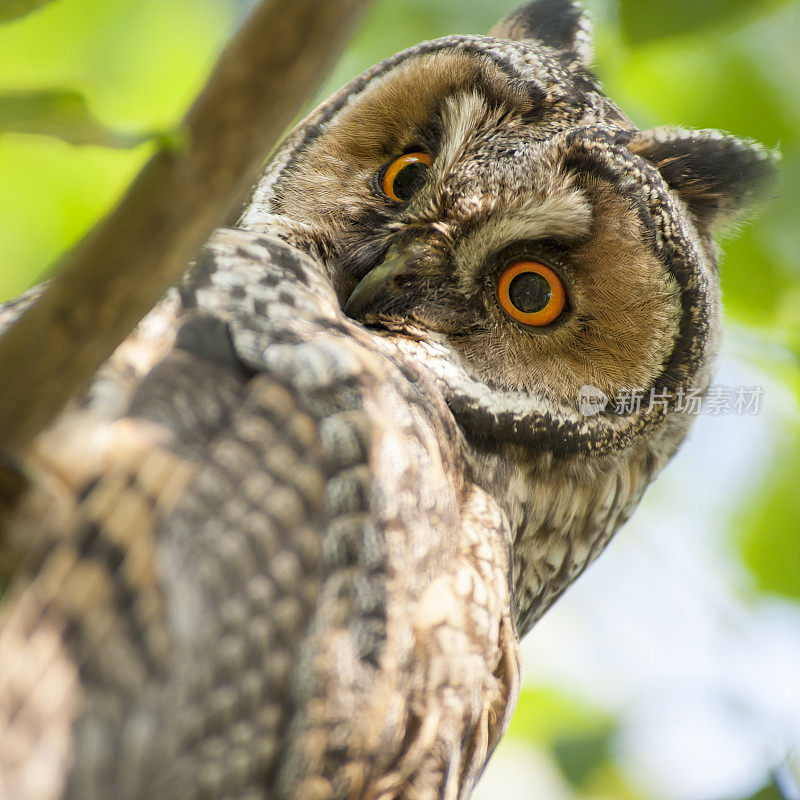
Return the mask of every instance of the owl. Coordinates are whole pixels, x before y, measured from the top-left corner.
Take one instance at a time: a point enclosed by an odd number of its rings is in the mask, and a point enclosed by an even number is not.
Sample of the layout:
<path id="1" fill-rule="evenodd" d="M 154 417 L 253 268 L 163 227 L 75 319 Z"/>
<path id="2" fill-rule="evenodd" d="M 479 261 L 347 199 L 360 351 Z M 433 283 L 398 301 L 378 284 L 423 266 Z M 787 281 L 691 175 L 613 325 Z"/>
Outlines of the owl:
<path id="1" fill-rule="evenodd" d="M 373 66 L 312 112 L 279 147 L 252 193 L 237 228 L 218 231 L 183 279 L 143 321 L 25 457 L 26 491 L 7 512 L 0 548 L 0 571 L 10 582 L 0 612 L 0 796 L 25 800 L 174 798 L 224 800 L 426 800 L 467 798 L 511 718 L 520 683 L 519 639 L 601 552 L 685 438 L 692 420 L 680 400 L 707 390 L 720 335 L 720 301 L 714 229 L 748 206 L 768 183 L 774 157 L 759 145 L 709 130 L 639 129 L 608 98 L 590 70 L 590 26 L 579 6 L 566 0 L 535 0 L 497 24 L 488 36 L 459 35 L 422 43 Z M 24 297 L 1 312 L 7 324 L 30 299 Z"/>

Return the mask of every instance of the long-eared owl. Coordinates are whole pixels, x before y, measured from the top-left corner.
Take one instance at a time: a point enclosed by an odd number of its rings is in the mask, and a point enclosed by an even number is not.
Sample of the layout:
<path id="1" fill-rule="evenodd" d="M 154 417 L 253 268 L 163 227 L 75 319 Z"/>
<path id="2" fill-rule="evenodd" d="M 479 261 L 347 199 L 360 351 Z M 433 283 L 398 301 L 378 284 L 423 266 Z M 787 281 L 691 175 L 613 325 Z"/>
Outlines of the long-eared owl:
<path id="1" fill-rule="evenodd" d="M 684 438 L 692 420 L 678 402 L 707 390 L 720 333 L 720 302 L 713 228 L 748 205 L 768 181 L 774 158 L 759 145 L 709 130 L 640 129 L 607 97 L 590 69 L 590 30 L 581 8 L 567 0 L 535 0 L 496 25 L 488 36 L 458 35 L 423 43 L 377 64 L 321 105 L 293 130 L 267 166 L 236 228 L 219 231 L 176 288 L 148 315 L 26 457 L 29 486 L 0 539 L 0 572 L 11 580 L 0 613 L 0 796 L 21 800 L 173 798 L 219 800 L 447 799 L 468 797 L 511 716 L 519 688 L 519 639 L 606 546 Z M 633 390 L 652 401 L 619 407 L 612 399 Z M 6 323 L 28 302 L 24 299 L 0 311 Z"/>

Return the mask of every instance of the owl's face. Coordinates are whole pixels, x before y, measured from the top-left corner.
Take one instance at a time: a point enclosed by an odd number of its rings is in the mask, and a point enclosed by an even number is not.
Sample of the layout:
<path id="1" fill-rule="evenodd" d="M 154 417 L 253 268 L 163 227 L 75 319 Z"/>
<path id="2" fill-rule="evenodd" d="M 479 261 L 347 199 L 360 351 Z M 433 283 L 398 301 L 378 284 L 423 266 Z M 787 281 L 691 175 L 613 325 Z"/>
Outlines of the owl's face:
<path id="1" fill-rule="evenodd" d="M 303 155 L 303 168 L 280 190 L 280 211 L 330 232 L 340 294 L 350 315 L 369 324 L 417 328 L 446 337 L 472 377 L 499 388 L 535 392 L 555 403 L 574 403 L 580 386 L 591 384 L 611 395 L 623 387 L 648 386 L 670 355 L 680 320 L 680 289 L 676 279 L 652 251 L 636 205 L 602 171 L 577 164 L 564 134 L 563 113 L 557 126 L 552 119 L 553 102 L 513 82 L 490 60 L 451 49 L 408 60 L 339 114 Z M 571 115 L 580 123 L 587 110 L 576 106 Z"/>
<path id="2" fill-rule="evenodd" d="M 585 20 L 573 3 L 532 3 L 497 25 L 492 37 L 458 36 L 425 43 L 379 64 L 320 107 L 291 135 L 258 188 L 243 223 L 250 228 L 272 223 L 276 215 L 294 227 L 293 240 L 324 258 L 346 314 L 372 328 L 441 344 L 454 368 L 441 371 L 454 412 L 463 426 L 562 455 L 612 452 L 660 429 L 669 414 L 666 405 L 621 417 L 608 412 L 587 419 L 576 409 L 579 389 L 592 385 L 610 398 L 625 390 L 668 392 L 705 387 L 718 327 L 718 280 L 710 231 L 713 224 L 748 200 L 768 174 L 768 155 L 760 147 L 712 132 L 639 131 L 604 94 L 586 67 L 589 40 Z"/>

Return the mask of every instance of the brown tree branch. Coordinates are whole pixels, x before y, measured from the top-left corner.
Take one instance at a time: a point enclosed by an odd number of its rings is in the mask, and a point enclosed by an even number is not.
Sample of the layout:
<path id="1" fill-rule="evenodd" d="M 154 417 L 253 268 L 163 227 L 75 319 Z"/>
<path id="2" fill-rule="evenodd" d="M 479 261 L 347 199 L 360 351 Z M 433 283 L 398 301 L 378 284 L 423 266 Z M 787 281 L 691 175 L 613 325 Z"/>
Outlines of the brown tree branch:
<path id="1" fill-rule="evenodd" d="M 52 419 L 179 276 L 216 226 L 220 225 L 255 180 L 261 162 L 322 81 L 369 0 L 262 0 L 224 50 L 209 80 L 185 118 L 186 147 L 158 152 L 144 167 L 117 207 L 69 253 L 46 291 L 0 339 L 0 446 L 13 450 L 25 447 Z"/>

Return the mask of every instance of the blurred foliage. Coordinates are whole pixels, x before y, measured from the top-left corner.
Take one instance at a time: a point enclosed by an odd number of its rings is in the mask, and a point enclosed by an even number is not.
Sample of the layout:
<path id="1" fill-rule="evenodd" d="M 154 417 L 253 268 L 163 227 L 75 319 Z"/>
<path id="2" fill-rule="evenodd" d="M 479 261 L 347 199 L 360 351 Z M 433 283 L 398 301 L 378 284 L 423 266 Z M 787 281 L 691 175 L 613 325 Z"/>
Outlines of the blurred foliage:
<path id="1" fill-rule="evenodd" d="M 764 490 L 752 498 L 737 525 L 743 561 L 753 575 L 757 590 L 781 595 L 800 601 L 800 557 L 798 542 L 800 538 L 800 504 L 797 499 L 800 486 L 800 430 L 788 431 L 784 445 L 767 477 Z"/>
<path id="2" fill-rule="evenodd" d="M 525 686 L 522 690 L 519 702 L 508 732 L 509 739 L 522 740 L 550 753 L 566 782 L 583 797 L 613 797 L 617 800 L 639 800 L 640 795 L 614 763 L 614 741 L 618 724 L 605 712 L 578 698 L 569 696 L 555 688 L 543 686 Z"/>
<path id="3" fill-rule="evenodd" d="M 54 0 L 0 0 L 0 22 L 3 22 L 20 17 L 32 12 Z"/>
<path id="4" fill-rule="evenodd" d="M 72 122 L 60 131 L 42 118 L 31 119 L 30 134 L 11 132 L 0 135 L 0 298 L 12 296 L 31 284 L 113 204 L 155 147 L 149 142 L 130 149 L 69 145 L 65 141 L 82 129 L 84 138 L 118 137 L 120 132 L 167 131 L 173 129 L 203 83 L 216 54 L 241 10 L 236 4 L 214 0 L 60 0 L 39 11 L 0 26 L 0 92 L 5 97 L 20 93 L 82 98 L 73 108 L 91 109 L 91 113 L 71 110 Z M 18 114 L 14 127 L 18 131 L 24 126 Z"/>
<path id="5" fill-rule="evenodd" d="M 113 204 L 160 140 L 147 141 L 151 131 L 172 131 L 203 82 L 219 48 L 253 0 L 6 0 L 0 4 L 0 93 L 0 301 L 28 287 Z M 750 225 L 724 243 L 722 278 L 727 318 L 753 343 L 748 357 L 800 398 L 800 267 L 798 223 L 800 208 L 800 1 L 792 0 L 585 0 L 596 20 L 597 71 L 611 96 L 640 127 L 669 123 L 719 128 L 781 148 L 783 179 L 776 198 Z M 635 800 L 640 796 L 613 760 L 615 721 L 582 702 L 542 687 L 524 690 L 509 735 L 549 752 L 576 796 Z M 734 539 L 757 590 L 800 600 L 800 430 L 790 431 L 763 479 L 731 514 Z M 518 5 L 517 0 L 377 0 L 352 44 L 320 92 L 320 98 L 379 59 L 421 40 L 456 32 L 482 32 Z M 768 785 L 750 800 L 780 798 L 777 788 Z"/>
<path id="6" fill-rule="evenodd" d="M 771 783 L 764 787 L 746 800 L 787 800 L 787 796 L 782 792 L 779 786 L 774 783 Z"/>
<path id="7" fill-rule="evenodd" d="M 584 699 L 566 694 L 559 688 L 542 685 L 533 686 L 525 685 L 522 690 L 516 711 L 507 734 L 508 739 L 524 742 L 536 749 L 548 753 L 559 770 L 572 798 L 584 800 L 649 800 L 649 795 L 630 778 L 618 762 L 616 743 L 620 722 Z M 751 794 L 730 800 L 794 800 L 794 794 L 800 787 L 790 769 L 783 768 L 781 781 L 776 774 L 766 776 L 766 784 Z"/>
<path id="8" fill-rule="evenodd" d="M 713 29 L 715 33 L 765 14 L 775 9 L 786 0 L 702 0 L 672 0 L 668 3 L 661 0 L 631 0 L 621 3 L 620 13 L 622 28 L 629 40 L 634 43 L 640 43 L 653 39 L 685 34 L 694 34 L 705 29 Z"/>
<path id="9" fill-rule="evenodd" d="M 553 754 L 558 765 L 565 776 L 573 786 L 580 787 L 587 785 L 590 779 L 608 763 L 611 758 L 611 742 L 614 728 L 603 729 L 582 735 L 561 738 L 554 744 Z"/>
<path id="10" fill-rule="evenodd" d="M 94 118 L 83 95 L 73 90 L 57 89 L 38 90 L 0 93 L 0 132 L 17 132 L 55 136 L 70 144 L 83 145 L 88 144 L 109 147 L 132 147 L 153 137 L 148 134 L 132 134 L 111 130 Z"/>
<path id="11" fill-rule="evenodd" d="M 509 735 L 546 745 L 554 745 L 563 737 L 575 738 L 595 736 L 608 731 L 611 721 L 606 713 L 599 709 L 593 707 L 582 700 L 548 688 L 526 686 L 522 690 L 515 715 L 510 726 Z"/>

